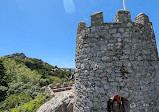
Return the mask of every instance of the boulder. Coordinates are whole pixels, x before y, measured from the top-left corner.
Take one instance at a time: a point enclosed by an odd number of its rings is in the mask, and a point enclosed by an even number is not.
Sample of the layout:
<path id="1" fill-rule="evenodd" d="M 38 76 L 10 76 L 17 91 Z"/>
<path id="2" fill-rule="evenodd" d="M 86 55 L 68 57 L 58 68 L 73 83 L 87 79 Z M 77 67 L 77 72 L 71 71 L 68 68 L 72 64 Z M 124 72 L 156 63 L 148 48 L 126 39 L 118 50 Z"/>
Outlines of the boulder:
<path id="1" fill-rule="evenodd" d="M 71 81 L 69 85 L 72 86 L 73 86 L 73 83 Z"/>
<path id="2" fill-rule="evenodd" d="M 61 87 L 60 83 L 57 83 L 56 86 L 56 88 L 61 88 Z"/>
<path id="3" fill-rule="evenodd" d="M 66 82 L 64 82 L 63 85 L 63 87 L 68 87 L 68 83 Z"/>
<path id="4" fill-rule="evenodd" d="M 45 86 L 41 88 L 40 91 L 41 92 L 43 92 L 48 88 Z"/>
<path id="5" fill-rule="evenodd" d="M 49 84 L 48 87 L 50 87 L 52 90 L 54 88 L 52 84 Z"/>
<path id="6" fill-rule="evenodd" d="M 49 92 L 50 96 L 51 96 L 51 98 L 55 96 L 53 90 L 49 87 L 47 87 L 45 91 Z"/>
<path id="7" fill-rule="evenodd" d="M 73 112 L 73 106 L 75 101 L 74 98 L 74 93 L 71 91 L 62 91 L 64 92 L 56 93 L 55 96 L 56 97 L 54 97 L 49 101 L 42 105 L 37 111 L 38 112 Z"/>

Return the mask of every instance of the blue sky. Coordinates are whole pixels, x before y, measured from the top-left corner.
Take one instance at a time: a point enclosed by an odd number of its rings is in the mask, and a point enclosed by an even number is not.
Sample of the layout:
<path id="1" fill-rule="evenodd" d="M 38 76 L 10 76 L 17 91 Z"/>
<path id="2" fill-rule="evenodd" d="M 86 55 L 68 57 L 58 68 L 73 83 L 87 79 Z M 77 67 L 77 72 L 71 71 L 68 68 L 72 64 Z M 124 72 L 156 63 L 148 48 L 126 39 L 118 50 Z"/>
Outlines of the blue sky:
<path id="1" fill-rule="evenodd" d="M 56 65 L 60 67 L 70 67 L 75 68 L 75 53 L 76 31 L 78 23 L 82 20 L 87 23 L 87 26 L 90 26 L 90 16 L 97 11 L 103 11 L 104 17 L 104 22 L 112 22 L 116 20 L 114 18 L 117 11 L 118 10 L 123 8 L 123 0 L 0 0 L 0 56 L 2 56 L 18 52 L 19 53 L 23 52 L 29 57 L 38 58 L 43 60 L 47 62 L 52 65 Z M 134 21 L 135 16 L 142 12 L 148 15 L 153 24 L 154 29 L 156 36 L 157 45 L 159 46 L 159 12 L 158 14 L 159 8 L 159 0 L 126 0 L 127 5 L 127 9 L 131 11 L 132 19 Z"/>

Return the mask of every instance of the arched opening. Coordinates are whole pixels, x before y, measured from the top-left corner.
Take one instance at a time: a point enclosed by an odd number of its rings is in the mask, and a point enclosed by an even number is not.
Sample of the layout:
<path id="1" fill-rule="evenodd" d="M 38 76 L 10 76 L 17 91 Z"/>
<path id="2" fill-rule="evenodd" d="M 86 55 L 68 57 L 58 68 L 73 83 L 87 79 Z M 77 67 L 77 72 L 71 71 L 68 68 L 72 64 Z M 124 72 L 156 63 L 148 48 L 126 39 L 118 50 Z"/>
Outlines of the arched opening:
<path id="1" fill-rule="evenodd" d="M 127 112 L 128 108 L 128 100 L 124 98 L 117 95 L 114 95 L 114 97 L 110 98 L 108 102 L 107 103 L 108 112 L 112 112 L 116 111 L 123 112 Z"/>

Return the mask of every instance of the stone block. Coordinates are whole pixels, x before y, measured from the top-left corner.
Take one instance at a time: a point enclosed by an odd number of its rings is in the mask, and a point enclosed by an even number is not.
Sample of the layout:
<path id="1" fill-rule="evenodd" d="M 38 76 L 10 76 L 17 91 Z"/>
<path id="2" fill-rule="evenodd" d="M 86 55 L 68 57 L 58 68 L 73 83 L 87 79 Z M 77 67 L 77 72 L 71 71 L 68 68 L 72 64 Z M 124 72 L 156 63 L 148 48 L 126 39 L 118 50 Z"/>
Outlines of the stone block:
<path id="1" fill-rule="evenodd" d="M 51 84 L 49 84 L 48 87 L 51 87 L 49 88 L 53 89 L 53 85 Z"/>
<path id="2" fill-rule="evenodd" d="M 68 87 L 69 86 L 67 82 L 64 82 L 63 85 L 63 87 Z"/>
<path id="3" fill-rule="evenodd" d="M 94 26 L 103 24 L 103 12 L 97 12 L 92 15 L 91 16 L 91 26 Z"/>
<path id="4" fill-rule="evenodd" d="M 59 83 L 57 83 L 56 86 L 56 88 L 61 88 L 61 84 Z"/>
<path id="5" fill-rule="evenodd" d="M 126 10 L 122 10 L 122 9 L 118 11 L 115 17 L 115 22 L 119 22 L 124 23 L 132 22 L 131 17 L 130 11 Z"/>

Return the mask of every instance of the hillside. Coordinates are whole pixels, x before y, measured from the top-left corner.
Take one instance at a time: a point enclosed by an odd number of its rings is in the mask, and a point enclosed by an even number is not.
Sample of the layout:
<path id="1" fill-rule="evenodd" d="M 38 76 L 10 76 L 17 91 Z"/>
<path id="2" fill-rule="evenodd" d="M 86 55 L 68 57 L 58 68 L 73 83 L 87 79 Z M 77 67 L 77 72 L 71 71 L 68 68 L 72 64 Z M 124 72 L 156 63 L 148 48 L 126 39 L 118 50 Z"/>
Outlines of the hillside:
<path id="1" fill-rule="evenodd" d="M 60 68 L 56 67 L 58 66 L 53 66 L 39 59 L 34 58 L 30 58 L 26 56 L 22 53 L 15 53 L 17 54 L 8 55 L 0 58 L 0 111 L 11 111 L 11 109 L 34 101 L 35 100 L 39 100 L 35 102 L 39 104 L 35 105 L 37 106 L 29 105 L 32 111 L 33 110 L 37 108 L 49 99 L 49 94 L 47 97 L 47 93 L 44 95 L 40 95 L 43 94 L 45 93 L 40 93 L 40 88 L 41 88 L 50 84 L 56 85 L 54 84 L 58 83 L 69 82 L 70 78 L 71 78 L 72 72 L 68 70 Z M 31 107 L 33 106 L 34 108 Z"/>

